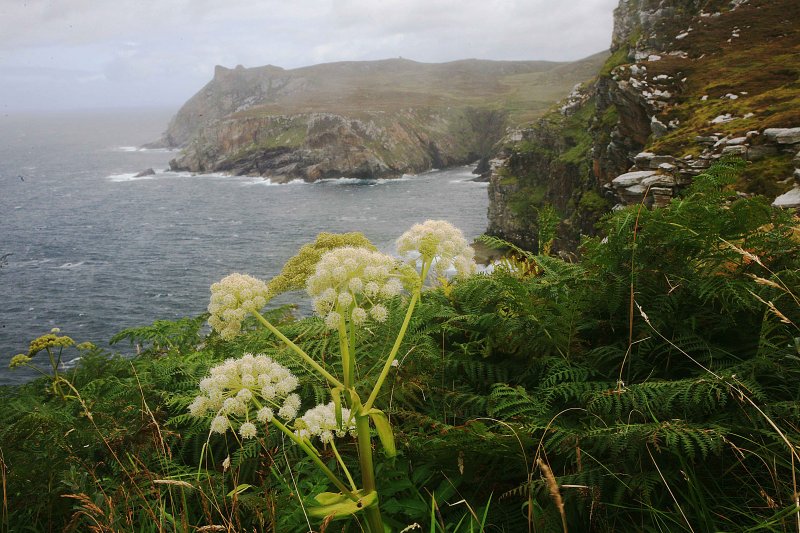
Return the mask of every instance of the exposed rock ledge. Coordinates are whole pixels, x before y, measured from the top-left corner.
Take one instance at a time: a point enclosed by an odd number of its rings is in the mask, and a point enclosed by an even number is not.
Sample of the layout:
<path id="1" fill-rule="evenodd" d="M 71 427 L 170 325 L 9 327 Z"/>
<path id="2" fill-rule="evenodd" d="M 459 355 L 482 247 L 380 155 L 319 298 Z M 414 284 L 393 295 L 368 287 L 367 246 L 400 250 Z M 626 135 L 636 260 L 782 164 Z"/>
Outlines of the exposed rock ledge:
<path id="1" fill-rule="evenodd" d="M 712 162 L 726 156 L 734 156 L 753 162 L 783 154 L 794 155 L 793 161 L 796 167 L 792 176 L 785 176 L 784 183 L 795 182 L 795 188 L 777 198 L 773 204 L 777 207 L 791 208 L 800 207 L 800 196 L 796 187 L 800 187 L 800 127 L 790 128 L 768 128 L 762 131 L 754 130 L 741 137 L 697 136 L 695 142 L 703 148 L 698 156 L 687 155 L 682 158 L 648 152 L 641 152 L 634 157 L 634 165 L 629 171 L 613 179 L 605 188 L 615 193 L 620 203 L 626 205 L 644 201 L 645 205 L 665 206 L 681 188 L 691 183 L 692 179 L 710 166 Z"/>
<path id="2" fill-rule="evenodd" d="M 481 156 L 476 140 L 482 136 L 500 137 L 492 128 L 502 128 L 504 118 L 502 112 L 467 108 L 441 111 L 416 110 L 412 109 L 391 113 L 370 112 L 358 119 L 331 113 L 314 113 L 225 119 L 202 128 L 180 157 L 170 162 L 171 169 L 195 172 L 221 171 L 239 175 L 263 176 L 280 183 L 298 179 L 309 181 L 340 177 L 368 178 L 391 177 L 473 162 Z M 479 125 L 491 126 L 477 131 Z"/>

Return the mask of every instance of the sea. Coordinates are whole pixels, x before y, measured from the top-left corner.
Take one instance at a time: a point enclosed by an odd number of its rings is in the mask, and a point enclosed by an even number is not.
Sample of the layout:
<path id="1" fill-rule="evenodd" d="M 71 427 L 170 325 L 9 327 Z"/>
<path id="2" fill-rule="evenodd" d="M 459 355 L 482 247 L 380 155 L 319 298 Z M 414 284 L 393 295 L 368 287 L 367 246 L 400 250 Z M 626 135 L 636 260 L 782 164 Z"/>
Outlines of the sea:
<path id="1" fill-rule="evenodd" d="M 0 386 L 24 382 L 36 376 L 31 370 L 7 368 L 12 355 L 27 352 L 29 341 L 55 328 L 79 342 L 89 341 L 114 352 L 132 356 L 133 348 L 124 342 L 110 347 L 107 340 L 122 329 L 204 313 L 208 302 L 210 284 L 233 272 L 247 273 L 266 280 L 278 273 L 285 261 L 320 232 L 362 231 L 381 250 L 392 253 L 395 239 L 412 224 L 430 219 L 447 219 L 472 239 L 485 231 L 488 202 L 486 184 L 473 181 L 472 166 L 379 180 L 332 179 L 312 184 L 297 182 L 279 185 L 261 178 L 168 171 L 169 161 L 179 153 L 139 148 L 159 138 L 175 110 L 97 110 L 52 114 L 0 114 Z M 302 315 L 310 308 L 302 293 L 290 294 Z M 140 171 L 153 168 L 156 175 L 135 177 Z M 71 349 L 64 352 L 68 364 L 78 353 Z"/>

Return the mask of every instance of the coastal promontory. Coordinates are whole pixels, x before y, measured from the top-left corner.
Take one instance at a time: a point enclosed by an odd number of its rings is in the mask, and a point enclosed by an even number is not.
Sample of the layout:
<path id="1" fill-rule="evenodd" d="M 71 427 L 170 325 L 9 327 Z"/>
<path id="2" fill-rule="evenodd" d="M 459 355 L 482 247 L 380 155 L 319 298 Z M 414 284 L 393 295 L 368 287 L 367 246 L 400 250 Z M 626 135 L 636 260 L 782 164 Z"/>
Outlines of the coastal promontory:
<path id="1" fill-rule="evenodd" d="M 331 63 L 289 70 L 271 65 L 253 68 L 217 66 L 212 80 L 183 105 L 156 146 L 182 149 L 181 155 L 171 162 L 172 169 L 196 172 L 226 172 L 237 175 L 265 176 L 276 182 L 344 177 L 367 178 L 389 177 L 472 162 L 490 155 L 495 144 L 506 134 L 507 128 L 530 122 L 598 70 L 608 55 L 604 52 L 576 62 L 464 60 L 439 64 L 427 64 L 400 58 L 377 61 Z"/>

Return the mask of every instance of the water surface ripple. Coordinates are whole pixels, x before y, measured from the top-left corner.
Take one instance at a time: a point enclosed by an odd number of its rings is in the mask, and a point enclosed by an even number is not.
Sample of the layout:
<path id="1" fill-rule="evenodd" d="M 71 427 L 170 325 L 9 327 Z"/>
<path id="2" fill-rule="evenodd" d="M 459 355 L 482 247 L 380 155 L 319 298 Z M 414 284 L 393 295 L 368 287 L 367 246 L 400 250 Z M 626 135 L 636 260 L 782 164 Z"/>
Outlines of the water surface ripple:
<path id="1" fill-rule="evenodd" d="M 256 177 L 198 176 L 164 171 L 174 153 L 138 150 L 134 147 L 158 137 L 170 114 L 156 111 L 67 114 L 52 116 L 0 116 L 0 255 L 10 254 L 0 272 L 0 385 L 23 381 L 33 376 L 26 370 L 10 372 L 7 367 L 10 357 L 26 350 L 28 341 L 56 326 L 79 342 L 89 340 L 105 347 L 110 336 L 123 328 L 199 314 L 206 308 L 210 284 L 235 270 L 267 279 L 278 272 L 285 261 L 321 231 L 362 231 L 383 250 L 391 252 L 394 239 L 411 224 L 430 218 L 444 218 L 459 226 L 469 238 L 481 234 L 486 226 L 486 185 L 472 182 L 471 168 L 464 167 L 393 180 L 368 181 L 331 180 L 315 184 L 272 185 Z M 135 179 L 137 171 L 152 167 L 158 174 Z"/>

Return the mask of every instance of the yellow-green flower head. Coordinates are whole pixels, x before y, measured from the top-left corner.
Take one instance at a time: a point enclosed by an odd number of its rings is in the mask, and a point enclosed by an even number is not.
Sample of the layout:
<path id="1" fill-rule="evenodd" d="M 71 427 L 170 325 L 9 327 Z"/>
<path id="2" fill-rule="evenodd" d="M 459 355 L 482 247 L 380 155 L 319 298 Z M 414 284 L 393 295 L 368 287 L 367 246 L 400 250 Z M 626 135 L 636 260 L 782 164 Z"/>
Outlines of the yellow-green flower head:
<path id="1" fill-rule="evenodd" d="M 28 355 L 32 357 L 41 351 L 54 347 L 61 348 L 67 347 L 75 344 L 73 339 L 67 336 L 59 336 L 54 333 L 49 333 L 36 338 L 30 343 Z"/>
<path id="2" fill-rule="evenodd" d="M 276 410 L 277 416 L 285 420 L 294 419 L 300 406 L 300 397 L 292 392 L 300 385 L 298 379 L 285 367 L 262 354 L 254 355 L 246 352 L 240 359 L 229 359 L 210 369 L 209 375 L 200 381 L 199 388 L 203 394 L 197 396 L 188 408 L 191 415 L 197 417 L 204 417 L 210 414 L 214 415 L 209 429 L 214 433 L 224 433 L 229 429 L 236 429 L 237 423 L 240 436 L 245 439 L 255 437 L 257 432 L 252 420 L 265 424 L 273 418 Z"/>
<path id="3" fill-rule="evenodd" d="M 318 262 L 322 254 L 329 250 L 341 247 L 349 246 L 377 250 L 362 233 L 352 233 L 336 234 L 323 232 L 318 235 L 313 243 L 307 244 L 300 248 L 297 254 L 286 262 L 280 274 L 268 282 L 268 287 L 272 296 L 291 290 L 298 290 L 304 287 L 309 276 L 313 274 L 315 266 Z"/>
<path id="4" fill-rule="evenodd" d="M 27 363 L 31 361 L 31 357 L 25 354 L 17 354 L 10 360 L 9 368 L 13 369 L 22 366 L 26 365 Z"/>
<path id="5" fill-rule="evenodd" d="M 346 246 L 328 251 L 321 256 L 314 273 L 308 279 L 306 286 L 308 293 L 312 298 L 316 314 L 325 319 L 326 326 L 335 330 L 342 319 L 349 320 L 356 325 L 362 325 L 369 319 L 383 322 L 387 317 L 386 308 L 380 303 L 401 293 L 404 284 L 398 279 L 398 262 L 390 256 L 370 249 Z M 372 312 L 378 306 L 382 311 Z"/>
<path id="6" fill-rule="evenodd" d="M 342 425 L 337 424 L 335 413 L 335 406 L 332 401 L 327 404 L 321 404 L 309 410 L 301 417 L 294 421 L 295 434 L 300 437 L 310 439 L 314 437 L 318 437 L 322 443 L 327 443 L 332 441 L 334 437 L 343 437 L 348 433 L 354 436 L 356 430 L 354 420 L 351 420 L 351 411 L 347 408 L 342 406 Z"/>
<path id="7" fill-rule="evenodd" d="M 211 299 L 207 310 L 211 315 L 208 321 L 211 327 L 218 332 L 223 339 L 232 339 L 241 332 L 241 324 L 249 311 L 258 311 L 266 305 L 268 298 L 268 292 L 266 284 L 262 281 L 245 274 L 234 273 L 211 285 Z"/>
<path id="8" fill-rule="evenodd" d="M 439 276 L 444 276 L 449 269 L 454 268 L 457 276 L 466 277 L 475 272 L 474 251 L 468 244 L 461 231 L 447 221 L 439 220 L 429 220 L 421 224 L 415 224 L 398 239 L 396 243 L 398 253 L 402 256 L 413 256 L 416 252 L 426 261 L 432 261 L 434 272 Z"/>

